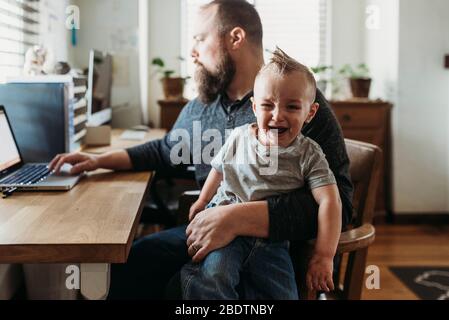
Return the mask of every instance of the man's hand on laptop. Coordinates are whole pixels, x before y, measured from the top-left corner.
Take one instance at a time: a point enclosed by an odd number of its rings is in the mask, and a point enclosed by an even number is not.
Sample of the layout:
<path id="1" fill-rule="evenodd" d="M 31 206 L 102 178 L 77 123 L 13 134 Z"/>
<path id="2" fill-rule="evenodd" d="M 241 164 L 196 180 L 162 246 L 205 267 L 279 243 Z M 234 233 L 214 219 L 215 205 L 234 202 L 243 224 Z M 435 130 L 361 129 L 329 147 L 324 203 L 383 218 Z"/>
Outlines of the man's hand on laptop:
<path id="1" fill-rule="evenodd" d="M 99 168 L 99 161 L 97 156 L 83 153 L 73 153 L 69 154 L 59 154 L 50 162 L 49 166 L 49 170 L 58 173 L 63 165 L 67 163 L 73 165 L 70 171 L 70 175 L 76 175 L 86 171 L 93 171 Z"/>

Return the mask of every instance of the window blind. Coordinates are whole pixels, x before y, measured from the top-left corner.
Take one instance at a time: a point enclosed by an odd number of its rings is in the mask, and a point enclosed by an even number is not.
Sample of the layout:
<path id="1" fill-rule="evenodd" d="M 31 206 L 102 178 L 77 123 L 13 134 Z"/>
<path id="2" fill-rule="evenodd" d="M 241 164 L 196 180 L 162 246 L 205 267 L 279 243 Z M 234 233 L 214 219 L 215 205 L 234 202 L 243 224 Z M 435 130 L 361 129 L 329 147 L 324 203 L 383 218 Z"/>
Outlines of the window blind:
<path id="1" fill-rule="evenodd" d="M 253 0 L 248 2 L 254 4 L 261 18 L 264 32 L 264 48 L 271 51 L 277 46 L 302 63 L 310 67 L 314 67 L 321 64 L 330 64 L 330 53 L 328 49 L 330 41 L 328 15 L 329 8 L 327 0 Z M 182 56 L 187 58 L 182 67 L 183 74 L 192 76 L 194 72 L 194 65 L 190 58 L 190 51 L 193 44 L 193 33 L 195 14 L 200 6 L 211 1 L 208 0 L 188 0 L 182 2 L 182 27 L 181 40 Z M 189 82 L 186 94 L 188 98 L 193 98 L 196 94 L 193 81 Z M 267 51 L 265 59 L 270 56 Z"/>
<path id="2" fill-rule="evenodd" d="M 0 82 L 3 82 L 7 77 L 20 75 L 23 68 L 25 54 L 29 47 L 39 43 L 39 0 L 0 0 Z"/>

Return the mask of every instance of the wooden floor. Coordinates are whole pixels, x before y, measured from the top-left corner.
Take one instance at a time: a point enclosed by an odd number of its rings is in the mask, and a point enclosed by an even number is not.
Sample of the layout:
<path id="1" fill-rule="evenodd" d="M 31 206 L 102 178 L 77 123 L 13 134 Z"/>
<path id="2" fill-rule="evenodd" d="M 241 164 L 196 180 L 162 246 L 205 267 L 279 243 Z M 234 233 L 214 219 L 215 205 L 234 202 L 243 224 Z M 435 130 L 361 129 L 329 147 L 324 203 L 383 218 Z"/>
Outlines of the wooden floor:
<path id="1" fill-rule="evenodd" d="M 449 225 L 442 226 L 412 225 L 378 225 L 376 228 L 376 239 L 373 245 L 369 247 L 367 265 L 375 265 L 379 267 L 380 271 L 380 290 L 369 290 L 365 288 L 362 294 L 362 299 L 375 300 L 394 300 L 399 299 L 404 300 L 411 300 L 419 298 L 411 291 L 397 278 L 388 269 L 389 266 L 442 266 L 449 267 Z"/>

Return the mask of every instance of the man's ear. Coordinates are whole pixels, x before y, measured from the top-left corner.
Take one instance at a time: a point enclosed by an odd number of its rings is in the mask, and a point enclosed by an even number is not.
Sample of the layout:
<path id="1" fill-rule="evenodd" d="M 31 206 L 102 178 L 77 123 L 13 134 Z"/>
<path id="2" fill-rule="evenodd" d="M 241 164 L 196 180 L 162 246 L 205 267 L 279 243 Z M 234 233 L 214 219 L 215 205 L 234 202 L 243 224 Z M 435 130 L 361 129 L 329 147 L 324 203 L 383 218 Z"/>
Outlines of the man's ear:
<path id="1" fill-rule="evenodd" d="M 310 108 L 306 121 L 306 123 L 310 123 L 316 114 L 319 108 L 319 104 L 317 103 L 313 103 L 310 107 Z"/>
<path id="2" fill-rule="evenodd" d="M 235 50 L 236 49 L 240 48 L 246 39 L 246 34 L 245 30 L 240 27 L 236 27 L 232 29 L 229 34 L 230 36 L 230 41 L 231 49 Z"/>

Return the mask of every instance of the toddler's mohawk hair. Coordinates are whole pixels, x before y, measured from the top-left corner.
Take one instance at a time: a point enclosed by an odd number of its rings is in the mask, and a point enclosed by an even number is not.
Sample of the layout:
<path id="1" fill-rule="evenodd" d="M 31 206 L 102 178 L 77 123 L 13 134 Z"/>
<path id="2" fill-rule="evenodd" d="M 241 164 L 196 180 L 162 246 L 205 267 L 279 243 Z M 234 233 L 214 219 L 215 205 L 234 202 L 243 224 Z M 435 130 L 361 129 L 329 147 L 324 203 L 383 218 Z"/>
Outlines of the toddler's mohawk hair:
<path id="1" fill-rule="evenodd" d="M 261 69 L 258 75 L 259 76 L 262 74 L 269 72 L 273 72 L 277 75 L 281 76 L 289 74 L 293 72 L 298 72 L 304 75 L 313 92 L 314 97 L 317 88 L 316 81 L 313 74 L 308 67 L 307 67 L 291 57 L 278 47 L 277 46 L 274 52 L 273 52 L 269 62 L 264 66 Z"/>

